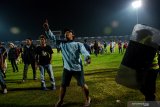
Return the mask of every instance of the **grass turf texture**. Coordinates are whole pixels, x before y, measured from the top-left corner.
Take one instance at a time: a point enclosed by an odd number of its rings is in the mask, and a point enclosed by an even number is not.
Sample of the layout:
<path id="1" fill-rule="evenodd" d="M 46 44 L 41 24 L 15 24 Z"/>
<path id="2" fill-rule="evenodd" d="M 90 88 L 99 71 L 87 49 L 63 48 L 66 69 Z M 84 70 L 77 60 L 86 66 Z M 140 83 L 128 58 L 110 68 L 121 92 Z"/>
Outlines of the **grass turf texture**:
<path id="1" fill-rule="evenodd" d="M 118 68 L 123 57 L 123 54 L 118 54 L 120 53 L 116 52 L 113 54 L 108 54 L 98 55 L 98 57 L 95 57 L 95 55 L 91 55 L 92 61 L 90 65 L 84 67 L 85 74 L 85 78 L 86 82 L 89 87 L 90 93 L 91 99 L 92 97 L 91 107 L 126 107 L 128 101 L 143 101 L 144 97 L 138 90 L 130 89 L 120 85 L 115 82 L 115 78 Z M 4 95 L 5 94 L 0 94 L 0 107 L 54 107 L 54 104 L 57 102 L 59 93 L 59 89 L 61 82 L 61 76 L 63 68 L 62 67 L 62 59 L 61 54 L 57 54 L 55 49 L 54 51 L 52 63 L 53 67 L 56 84 L 57 89 L 55 91 L 51 90 L 45 91 L 40 90 L 40 74 L 39 70 L 37 70 L 37 74 L 38 80 L 32 80 L 32 73 L 31 66 L 29 67 L 28 74 L 28 80 L 24 83 L 22 83 L 23 65 L 24 64 L 20 64 L 18 65 L 19 69 L 19 72 L 13 73 L 12 70 L 10 62 L 8 62 L 8 69 L 6 75 L 7 76 L 6 80 L 8 91 L 8 93 Z M 66 95 L 64 99 L 64 103 L 63 107 L 82 107 L 84 102 L 84 95 L 83 95 L 80 87 L 78 87 L 76 82 L 74 78 L 73 77 L 70 85 L 67 89 Z M 157 90 L 156 97 L 157 95 L 157 100 L 160 100 L 160 76 L 158 76 L 157 81 Z M 46 83 L 49 88 L 50 84 L 47 72 L 46 75 Z M 121 100 L 117 104 L 116 100 Z"/>

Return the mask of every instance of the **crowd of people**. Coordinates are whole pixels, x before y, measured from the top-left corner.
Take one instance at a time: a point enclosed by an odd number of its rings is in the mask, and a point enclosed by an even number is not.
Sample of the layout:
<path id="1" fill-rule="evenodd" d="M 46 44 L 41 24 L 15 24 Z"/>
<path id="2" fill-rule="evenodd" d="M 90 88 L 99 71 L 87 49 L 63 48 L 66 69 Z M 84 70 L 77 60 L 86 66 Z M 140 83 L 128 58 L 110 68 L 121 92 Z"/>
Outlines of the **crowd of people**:
<path id="1" fill-rule="evenodd" d="M 8 57 L 8 61 L 11 63 L 13 72 L 19 72 L 18 64 L 23 62 L 24 66 L 22 80 L 22 82 L 26 82 L 27 78 L 27 74 L 29 65 L 31 65 L 32 70 L 33 74 L 33 80 L 37 80 L 37 75 L 36 71 L 38 67 L 39 67 L 41 75 L 41 86 L 43 90 L 47 90 L 45 83 L 44 74 L 44 70 L 46 69 L 48 74 L 49 74 L 51 82 L 51 87 L 54 91 L 55 88 L 56 90 L 54 77 L 51 62 L 52 58 L 52 54 L 53 52 L 51 47 L 53 46 L 47 44 L 47 39 L 45 36 L 41 36 L 40 43 L 38 44 L 34 44 L 31 38 L 26 38 L 25 43 L 18 45 L 18 46 L 11 42 L 7 44 L 8 46 L 2 44 L 2 42 L 0 42 L 0 48 L 1 60 L 0 58 L 1 63 L 2 75 L 2 77 L 6 78 L 5 71 L 6 73 L 7 65 L 7 59 Z M 119 51 L 119 53 L 123 53 L 126 49 L 128 45 L 128 42 L 126 41 L 122 42 L 121 40 L 118 40 L 116 44 L 116 42 L 111 40 L 111 41 L 107 43 L 108 42 L 102 41 L 104 42 L 96 41 L 96 40 L 93 42 L 88 42 L 87 39 L 85 39 L 83 44 L 85 48 L 89 54 L 96 54 L 94 55 L 98 56 L 98 54 L 110 53 L 114 53 L 117 44 Z M 3 82 L 2 86 L 3 92 L 3 93 L 7 93 L 7 91 L 6 87 Z M 61 50 L 62 51 L 58 45 L 56 45 L 57 51 L 59 54 Z M 40 47 L 45 47 L 42 45 L 47 45 L 46 49 Z M 110 52 L 108 52 L 107 48 L 110 49 Z M 39 54 L 39 53 L 43 53 L 44 55 Z M 47 55 L 44 57 L 45 53 Z"/>
<path id="2" fill-rule="evenodd" d="M 37 80 L 37 75 L 36 71 L 38 67 L 40 71 L 41 89 L 44 90 L 49 90 L 46 86 L 45 79 L 45 72 L 46 70 L 48 74 L 50 79 L 51 85 L 51 90 L 55 90 L 56 88 L 56 84 L 54 77 L 54 73 L 52 67 L 52 57 L 53 51 L 51 46 L 47 44 L 47 37 L 55 42 L 56 42 L 57 46 L 61 48 L 61 51 L 63 59 L 63 68 L 64 68 L 62 76 L 62 84 L 60 88 L 60 96 L 58 101 L 56 105 L 56 107 L 60 107 L 62 105 L 66 90 L 66 87 L 69 86 L 72 76 L 76 78 L 78 84 L 82 89 L 85 95 L 85 101 L 84 106 L 89 106 L 90 104 L 91 99 L 89 96 L 89 91 L 88 87 L 85 82 L 82 61 L 80 56 L 83 54 L 85 58 L 85 62 L 89 65 L 91 61 L 90 54 L 86 50 L 83 44 L 83 43 L 78 42 L 74 42 L 74 36 L 73 32 L 69 29 L 68 28 L 65 32 L 65 39 L 63 40 L 56 40 L 55 35 L 50 31 L 49 26 L 47 22 L 45 22 L 43 26 L 45 30 L 46 34 L 46 36 L 42 35 L 40 37 L 40 42 L 41 43 L 36 46 L 32 43 L 32 39 L 30 38 L 26 38 L 25 43 L 22 47 L 16 47 L 14 43 L 8 43 L 9 47 L 7 50 L 0 42 L 0 66 L 0 84 L 2 88 L 3 93 L 6 94 L 7 92 L 7 86 L 5 80 L 6 76 L 5 74 L 7 66 L 7 57 L 12 66 L 12 69 L 14 73 L 19 72 L 17 60 L 21 57 L 21 62 L 23 62 L 24 66 L 22 79 L 22 83 L 25 83 L 27 79 L 27 74 L 29 65 L 31 65 L 33 73 L 33 80 Z"/>
<path id="3" fill-rule="evenodd" d="M 3 93 L 7 93 L 7 89 L 5 83 L 4 78 L 6 78 L 6 75 L 5 75 L 7 67 L 7 59 L 8 57 L 8 61 L 11 63 L 12 67 L 12 71 L 15 72 L 19 72 L 18 63 L 20 62 L 18 61 L 23 62 L 24 66 L 22 80 L 22 82 L 26 82 L 27 78 L 27 74 L 29 65 L 31 65 L 33 73 L 33 80 L 37 80 L 37 75 L 36 71 L 38 67 L 39 67 L 41 79 L 41 87 L 43 90 L 47 90 L 45 83 L 45 68 L 49 75 L 51 82 L 51 89 L 54 90 L 56 89 L 55 84 L 53 72 L 51 63 L 53 50 L 52 49 L 50 45 L 47 45 L 46 41 L 46 37 L 42 35 L 40 38 L 40 44 L 39 46 L 35 46 L 32 42 L 32 40 L 31 38 L 27 38 L 24 46 L 20 48 L 15 46 L 14 43 L 9 43 L 9 48 L 7 52 L 7 50 L 0 42 L 0 54 L 1 72 L 1 80 L 0 82 L 2 87 Z"/>
<path id="4" fill-rule="evenodd" d="M 110 54 L 115 53 L 116 48 L 118 48 L 118 52 L 122 54 L 123 53 L 124 53 L 128 45 L 128 42 L 126 40 L 122 41 L 119 39 L 119 40 L 115 42 L 115 40 L 110 40 L 109 42 L 105 41 L 99 41 L 95 40 L 94 42 L 87 42 L 87 39 L 84 40 L 84 45 L 87 51 L 91 54 L 96 54 L 94 55 L 98 56 L 98 54 L 110 53 L 112 53 Z"/>
<path id="5" fill-rule="evenodd" d="M 49 76 L 51 84 L 51 90 L 55 90 L 56 88 L 56 82 L 54 78 L 54 73 L 52 67 L 52 63 L 51 65 L 53 51 L 51 46 L 47 44 L 47 37 L 51 40 L 56 43 L 57 47 L 60 51 L 62 53 L 63 63 L 62 83 L 61 83 L 59 99 L 56 104 L 55 107 L 61 107 L 62 104 L 66 93 L 66 89 L 69 85 L 72 77 L 75 77 L 77 81 L 77 85 L 81 87 L 85 97 L 85 101 L 84 105 L 85 107 L 89 106 L 91 101 L 91 97 L 89 95 L 89 89 L 86 83 L 85 83 L 83 66 L 82 64 L 82 60 L 80 56 L 81 54 L 84 55 L 85 62 L 86 64 L 90 64 L 91 63 L 91 59 L 90 54 L 95 54 L 95 56 L 98 56 L 98 54 L 108 53 L 112 53 L 111 54 L 115 52 L 115 48 L 118 47 L 118 52 L 119 54 L 124 53 L 128 46 L 128 42 L 126 41 L 121 42 L 120 38 L 116 43 L 113 39 L 109 42 L 104 41 L 100 42 L 95 40 L 94 42 L 90 43 L 85 38 L 84 43 L 76 42 L 74 41 L 75 37 L 74 33 L 71 29 L 66 29 L 65 34 L 65 39 L 61 40 L 57 40 L 54 34 L 50 30 L 48 22 L 46 21 L 43 25 L 43 26 L 45 30 L 46 36 L 42 35 L 40 37 L 40 42 L 37 46 L 32 43 L 32 39 L 30 38 L 26 38 L 25 43 L 25 44 L 18 48 L 13 44 L 15 43 L 9 43 L 9 47 L 8 52 L 0 42 L 0 84 L 5 95 L 7 92 L 7 88 L 5 80 L 6 76 L 5 74 L 7 66 L 7 57 L 13 68 L 13 72 L 19 72 L 19 70 L 17 64 L 17 60 L 20 56 L 23 59 L 20 61 L 24 63 L 23 71 L 22 82 L 25 83 L 27 79 L 27 74 L 29 65 L 31 65 L 33 73 L 33 80 L 37 80 L 37 75 L 36 71 L 38 67 L 40 71 L 41 89 L 44 90 L 49 90 L 46 86 L 45 79 L 45 70 L 46 70 Z"/>

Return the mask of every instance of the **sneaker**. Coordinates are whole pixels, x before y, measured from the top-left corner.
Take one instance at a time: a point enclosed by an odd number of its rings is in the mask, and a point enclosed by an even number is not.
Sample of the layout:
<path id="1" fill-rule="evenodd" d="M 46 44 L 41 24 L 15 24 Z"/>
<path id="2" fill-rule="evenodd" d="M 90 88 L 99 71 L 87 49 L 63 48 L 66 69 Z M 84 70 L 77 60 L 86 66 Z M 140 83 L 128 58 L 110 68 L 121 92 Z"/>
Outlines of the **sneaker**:
<path id="1" fill-rule="evenodd" d="M 33 80 L 37 80 L 36 76 L 34 79 L 33 77 Z"/>
<path id="2" fill-rule="evenodd" d="M 56 86 L 54 84 L 52 87 L 51 85 L 51 90 L 56 90 Z"/>
<path id="3" fill-rule="evenodd" d="M 26 82 L 23 78 L 22 83 Z"/>
<path id="4" fill-rule="evenodd" d="M 6 87 L 3 91 L 3 94 L 7 94 L 7 90 Z"/>
<path id="5" fill-rule="evenodd" d="M 91 98 L 89 97 L 88 101 L 87 99 L 84 105 L 84 107 L 89 107 L 90 106 Z"/>
<path id="6" fill-rule="evenodd" d="M 46 87 L 42 87 L 42 90 L 47 91 L 48 89 Z"/>
<path id="7" fill-rule="evenodd" d="M 59 100 L 55 105 L 55 107 L 61 107 L 63 103 L 64 102 Z"/>

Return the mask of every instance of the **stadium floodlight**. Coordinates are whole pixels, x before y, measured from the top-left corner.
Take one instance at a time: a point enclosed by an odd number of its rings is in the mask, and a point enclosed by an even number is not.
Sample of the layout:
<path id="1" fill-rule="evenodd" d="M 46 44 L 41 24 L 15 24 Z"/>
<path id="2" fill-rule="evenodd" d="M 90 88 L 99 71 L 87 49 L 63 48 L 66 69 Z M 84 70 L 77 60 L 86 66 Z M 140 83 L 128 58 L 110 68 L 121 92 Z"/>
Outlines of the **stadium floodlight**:
<path id="1" fill-rule="evenodd" d="M 132 3 L 132 7 L 136 9 L 136 11 L 137 23 L 138 24 L 139 19 L 138 14 L 138 10 L 142 5 L 142 0 L 134 0 Z"/>
<path id="2" fill-rule="evenodd" d="M 137 9 L 141 7 L 142 5 L 142 1 L 140 0 L 136 0 L 132 2 L 133 9 L 134 8 L 136 8 Z"/>

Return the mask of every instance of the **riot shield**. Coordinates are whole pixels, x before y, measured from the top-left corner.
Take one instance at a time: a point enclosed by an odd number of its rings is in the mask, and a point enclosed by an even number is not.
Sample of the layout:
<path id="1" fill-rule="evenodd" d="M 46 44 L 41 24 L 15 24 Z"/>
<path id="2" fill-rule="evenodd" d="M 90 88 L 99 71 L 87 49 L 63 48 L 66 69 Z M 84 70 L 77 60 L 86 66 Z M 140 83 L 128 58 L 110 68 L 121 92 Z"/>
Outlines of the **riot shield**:
<path id="1" fill-rule="evenodd" d="M 140 24 L 137 24 L 133 29 L 131 38 L 129 39 L 131 40 L 145 45 L 150 46 L 154 48 L 158 49 L 158 47 L 160 44 L 160 31 L 152 27 Z"/>
<path id="2" fill-rule="evenodd" d="M 143 76 L 147 70 L 151 65 L 154 57 L 157 51 L 160 41 L 160 31 L 159 31 L 156 29 L 145 25 L 137 24 L 134 28 L 130 39 L 129 44 L 127 48 L 121 63 L 116 77 L 116 82 L 127 87 L 135 89 L 138 89 L 142 83 L 143 79 Z"/>

